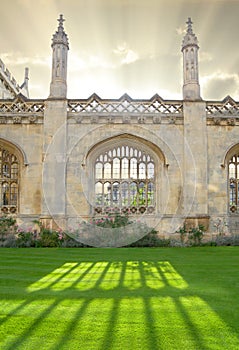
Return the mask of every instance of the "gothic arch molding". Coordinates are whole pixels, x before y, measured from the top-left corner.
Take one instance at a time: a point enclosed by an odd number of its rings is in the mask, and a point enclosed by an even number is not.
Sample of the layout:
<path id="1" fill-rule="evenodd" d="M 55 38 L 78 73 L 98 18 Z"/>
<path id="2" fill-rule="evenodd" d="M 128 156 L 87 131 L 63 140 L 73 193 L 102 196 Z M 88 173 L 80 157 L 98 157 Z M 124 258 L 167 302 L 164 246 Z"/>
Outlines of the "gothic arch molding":
<path id="1" fill-rule="evenodd" d="M 234 213 L 238 215 L 239 213 L 239 143 L 232 145 L 227 151 L 224 157 L 224 161 L 222 165 L 222 166 L 225 170 L 226 168 L 227 176 L 228 200 L 229 210 L 230 213 Z"/>
<path id="2" fill-rule="evenodd" d="M 26 155 L 24 158 L 24 153 L 21 149 L 11 142 L 10 142 L 5 139 L 0 138 L 0 209 L 3 214 L 14 214 L 19 211 L 20 193 L 21 168 L 24 163 L 26 164 Z"/>
<path id="3" fill-rule="evenodd" d="M 27 158 L 26 154 L 22 148 L 15 142 L 6 138 L 0 138 L 0 145 L 7 148 L 8 149 L 12 152 L 16 153 L 21 163 L 26 166 L 29 164 Z"/>
<path id="4" fill-rule="evenodd" d="M 134 134 L 124 133 L 120 133 L 122 134 L 115 135 L 108 138 L 100 141 L 93 145 L 88 151 L 85 157 L 86 161 L 87 160 L 89 156 L 95 152 L 96 150 L 98 151 L 102 148 L 108 147 L 107 146 L 107 144 L 111 144 L 112 142 L 119 143 L 119 144 L 124 141 L 127 141 L 132 144 L 139 144 L 153 151 L 157 156 L 162 161 L 164 165 L 168 165 L 166 159 L 165 155 L 159 147 L 150 141 L 147 140 L 141 137 L 133 135 Z"/>

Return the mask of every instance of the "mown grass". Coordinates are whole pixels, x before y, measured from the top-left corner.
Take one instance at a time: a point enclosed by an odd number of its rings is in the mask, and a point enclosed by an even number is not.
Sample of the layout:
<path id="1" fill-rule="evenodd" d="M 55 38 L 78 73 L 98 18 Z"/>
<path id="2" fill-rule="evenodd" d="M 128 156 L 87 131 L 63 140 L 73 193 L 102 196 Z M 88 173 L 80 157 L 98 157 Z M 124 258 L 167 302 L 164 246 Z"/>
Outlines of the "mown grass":
<path id="1" fill-rule="evenodd" d="M 88 350 L 123 350 L 190 349 L 195 350 L 216 349 L 239 349 L 239 247 L 203 247 L 198 248 L 162 248 L 82 249 L 0 249 L 0 350 L 11 350 L 22 349 L 61 350 L 83 349 Z"/>

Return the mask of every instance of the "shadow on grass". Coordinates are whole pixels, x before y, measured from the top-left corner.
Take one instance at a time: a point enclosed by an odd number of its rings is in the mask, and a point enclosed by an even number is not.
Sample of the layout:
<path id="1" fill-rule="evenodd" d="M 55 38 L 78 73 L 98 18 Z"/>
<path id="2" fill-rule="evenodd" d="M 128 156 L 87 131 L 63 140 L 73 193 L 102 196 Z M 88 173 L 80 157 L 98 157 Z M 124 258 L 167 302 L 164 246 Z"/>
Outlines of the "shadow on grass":
<path id="1" fill-rule="evenodd" d="M 87 349 L 104 350 L 133 348 L 143 350 L 172 349 L 205 349 L 210 348 L 221 349 L 225 348 L 232 349 L 239 348 L 239 340 L 234 330 L 229 328 L 223 320 L 203 298 L 203 293 L 195 296 L 187 282 L 169 261 L 140 260 L 114 261 L 107 260 L 95 261 L 65 260 L 55 262 L 53 271 L 48 267 L 43 269 L 45 274 L 40 276 L 41 269 L 38 274 L 38 278 L 32 277 L 30 283 L 23 282 L 19 288 L 19 292 L 9 293 L 8 301 L 22 302 L 0 320 L 0 326 L 5 326 L 6 335 L 12 330 L 11 320 L 16 321 L 17 316 L 27 313 L 28 308 L 35 310 L 30 319 L 15 336 L 3 343 L 3 350 L 28 349 L 41 348 L 40 334 L 44 342 L 44 350 L 78 349 L 82 348 Z M 225 339 L 230 335 L 230 343 Z M 63 311 L 59 311 L 64 304 Z M 222 335 L 217 340 L 217 335 Z M 45 323 L 49 325 L 47 330 Z"/>

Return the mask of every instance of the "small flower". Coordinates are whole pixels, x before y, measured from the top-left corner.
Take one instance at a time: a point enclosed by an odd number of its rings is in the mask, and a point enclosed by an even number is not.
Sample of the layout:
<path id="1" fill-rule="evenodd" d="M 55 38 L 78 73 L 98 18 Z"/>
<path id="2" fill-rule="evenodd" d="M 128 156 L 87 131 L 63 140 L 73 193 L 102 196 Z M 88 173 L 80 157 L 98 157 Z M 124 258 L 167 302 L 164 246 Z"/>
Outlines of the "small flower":
<path id="1" fill-rule="evenodd" d="M 61 233 L 58 234 L 58 239 L 61 240 L 63 239 L 63 234 Z"/>

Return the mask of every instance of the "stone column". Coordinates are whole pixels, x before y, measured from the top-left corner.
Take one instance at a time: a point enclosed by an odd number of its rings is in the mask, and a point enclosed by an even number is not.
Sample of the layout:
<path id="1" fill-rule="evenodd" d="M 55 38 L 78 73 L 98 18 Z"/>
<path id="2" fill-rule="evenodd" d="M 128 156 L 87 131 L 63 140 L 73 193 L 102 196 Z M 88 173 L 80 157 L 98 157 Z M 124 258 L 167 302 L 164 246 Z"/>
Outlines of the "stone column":
<path id="1" fill-rule="evenodd" d="M 58 30 L 53 36 L 52 43 L 52 78 L 50 88 L 50 95 L 45 104 L 44 119 L 43 171 L 43 192 L 42 215 L 42 220 L 45 224 L 54 222 L 63 229 L 66 212 L 66 165 L 67 143 L 67 101 L 66 97 L 67 91 L 67 62 L 68 40 L 63 27 L 63 17 L 60 15 Z"/>
<path id="2" fill-rule="evenodd" d="M 184 213 L 185 217 L 207 217 L 208 213 L 208 175 L 207 171 L 208 165 L 207 154 L 208 150 L 207 143 L 206 112 L 206 106 L 205 102 L 193 102 L 185 101 L 183 105 L 184 113 Z"/>

